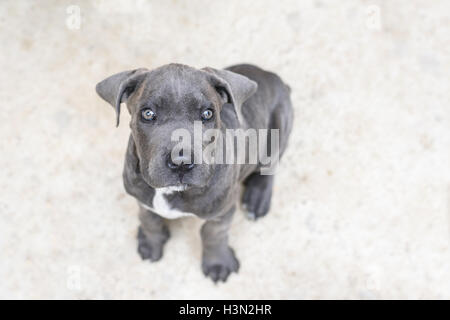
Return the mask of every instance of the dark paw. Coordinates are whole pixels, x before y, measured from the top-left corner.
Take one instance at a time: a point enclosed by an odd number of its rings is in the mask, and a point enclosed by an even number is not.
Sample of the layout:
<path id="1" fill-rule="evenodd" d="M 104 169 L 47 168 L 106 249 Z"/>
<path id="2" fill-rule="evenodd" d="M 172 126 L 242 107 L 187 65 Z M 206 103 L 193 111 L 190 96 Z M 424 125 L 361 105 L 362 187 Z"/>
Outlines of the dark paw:
<path id="1" fill-rule="evenodd" d="M 236 258 L 234 252 L 231 248 L 227 248 L 227 249 L 224 253 L 210 256 L 203 256 L 202 269 L 205 276 L 210 277 L 216 284 L 219 280 L 225 282 L 228 278 L 229 275 L 233 272 L 238 272 L 239 268 L 239 262 Z"/>
<path id="2" fill-rule="evenodd" d="M 140 226 L 138 232 L 138 252 L 143 260 L 149 260 L 153 262 L 160 260 L 163 254 L 163 247 L 165 243 L 169 237 L 169 232 L 166 228 L 163 233 L 151 238 L 145 235 Z"/>
<path id="3" fill-rule="evenodd" d="M 247 217 L 252 220 L 254 220 L 264 216 L 269 212 L 271 202 L 272 192 L 272 186 L 271 177 L 265 176 L 252 176 L 246 184 L 244 193 L 242 201 L 242 207 L 247 213 Z"/>

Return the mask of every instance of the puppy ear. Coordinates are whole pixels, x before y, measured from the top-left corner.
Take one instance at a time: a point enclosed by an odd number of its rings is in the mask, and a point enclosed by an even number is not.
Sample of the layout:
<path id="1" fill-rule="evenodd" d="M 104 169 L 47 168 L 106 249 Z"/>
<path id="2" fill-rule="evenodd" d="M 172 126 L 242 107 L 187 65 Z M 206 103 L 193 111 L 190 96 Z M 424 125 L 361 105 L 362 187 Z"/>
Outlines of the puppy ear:
<path id="1" fill-rule="evenodd" d="M 226 70 L 219 70 L 207 67 L 202 69 L 202 70 L 206 72 L 211 76 L 211 80 L 213 85 L 222 97 L 225 95 L 225 102 L 233 104 L 239 122 L 242 123 L 243 117 L 241 112 L 242 104 L 256 92 L 258 86 L 257 83 L 244 76 L 237 73 Z"/>
<path id="2" fill-rule="evenodd" d="M 119 124 L 120 112 L 120 104 L 127 101 L 130 96 L 135 90 L 137 86 L 144 78 L 145 74 L 148 70 L 143 68 L 133 70 L 121 72 L 113 75 L 107 78 L 100 82 L 96 86 L 96 91 L 99 96 L 103 99 L 109 103 L 115 108 L 116 114 L 116 126 L 120 125 Z"/>

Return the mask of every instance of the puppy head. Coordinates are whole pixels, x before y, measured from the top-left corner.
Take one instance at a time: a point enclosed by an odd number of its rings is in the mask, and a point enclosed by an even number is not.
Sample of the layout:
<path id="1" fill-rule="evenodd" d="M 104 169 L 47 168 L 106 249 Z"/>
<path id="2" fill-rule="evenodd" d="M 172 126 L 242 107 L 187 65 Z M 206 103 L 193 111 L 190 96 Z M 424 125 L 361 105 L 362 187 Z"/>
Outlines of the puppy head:
<path id="1" fill-rule="evenodd" d="M 194 147 L 194 138 L 201 138 L 194 135 L 194 122 L 201 123 L 203 131 L 214 128 L 218 129 L 222 128 L 221 112 L 226 104 L 233 108 L 237 121 L 242 121 L 241 109 L 243 102 L 256 92 L 257 84 L 244 76 L 229 71 L 206 68 L 200 70 L 179 64 L 169 64 L 153 70 L 139 69 L 122 72 L 111 76 L 97 84 L 96 91 L 101 97 L 115 108 L 118 126 L 121 103 L 125 103 L 131 116 L 130 126 L 135 143 L 141 173 L 145 181 L 154 188 L 171 187 L 183 188 L 205 186 L 213 174 L 215 165 L 203 163 L 194 163 L 195 153 L 203 151 Z M 177 145 L 177 141 L 172 141 L 172 132 L 182 129 L 192 137 L 190 147 L 174 154 L 172 150 Z M 205 144 L 202 138 L 201 144 Z"/>

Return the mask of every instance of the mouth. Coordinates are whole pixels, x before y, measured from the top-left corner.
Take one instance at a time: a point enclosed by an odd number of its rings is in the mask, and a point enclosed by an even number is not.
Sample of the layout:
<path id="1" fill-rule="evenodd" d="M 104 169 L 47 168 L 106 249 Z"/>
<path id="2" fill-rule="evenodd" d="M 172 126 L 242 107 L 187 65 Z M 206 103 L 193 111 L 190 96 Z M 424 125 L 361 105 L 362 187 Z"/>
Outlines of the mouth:
<path id="1" fill-rule="evenodd" d="M 164 187 L 166 189 L 169 191 L 174 192 L 180 192 L 185 191 L 191 187 L 190 185 L 186 184 L 177 183 L 177 184 Z"/>

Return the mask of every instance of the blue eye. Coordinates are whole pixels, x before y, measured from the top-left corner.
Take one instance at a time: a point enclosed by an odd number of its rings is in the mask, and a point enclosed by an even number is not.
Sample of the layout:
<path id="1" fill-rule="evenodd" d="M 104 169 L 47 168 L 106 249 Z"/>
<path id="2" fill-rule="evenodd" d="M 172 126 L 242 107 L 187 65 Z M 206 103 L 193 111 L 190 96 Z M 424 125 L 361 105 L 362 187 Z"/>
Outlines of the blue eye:
<path id="1" fill-rule="evenodd" d="M 152 110 L 147 108 L 148 109 L 143 109 L 141 112 L 141 116 L 145 121 L 149 121 L 154 120 L 156 119 L 156 115 Z"/>
<path id="2" fill-rule="evenodd" d="M 202 112 L 201 117 L 204 120 L 210 120 L 213 116 L 213 110 L 209 109 L 207 109 Z"/>

